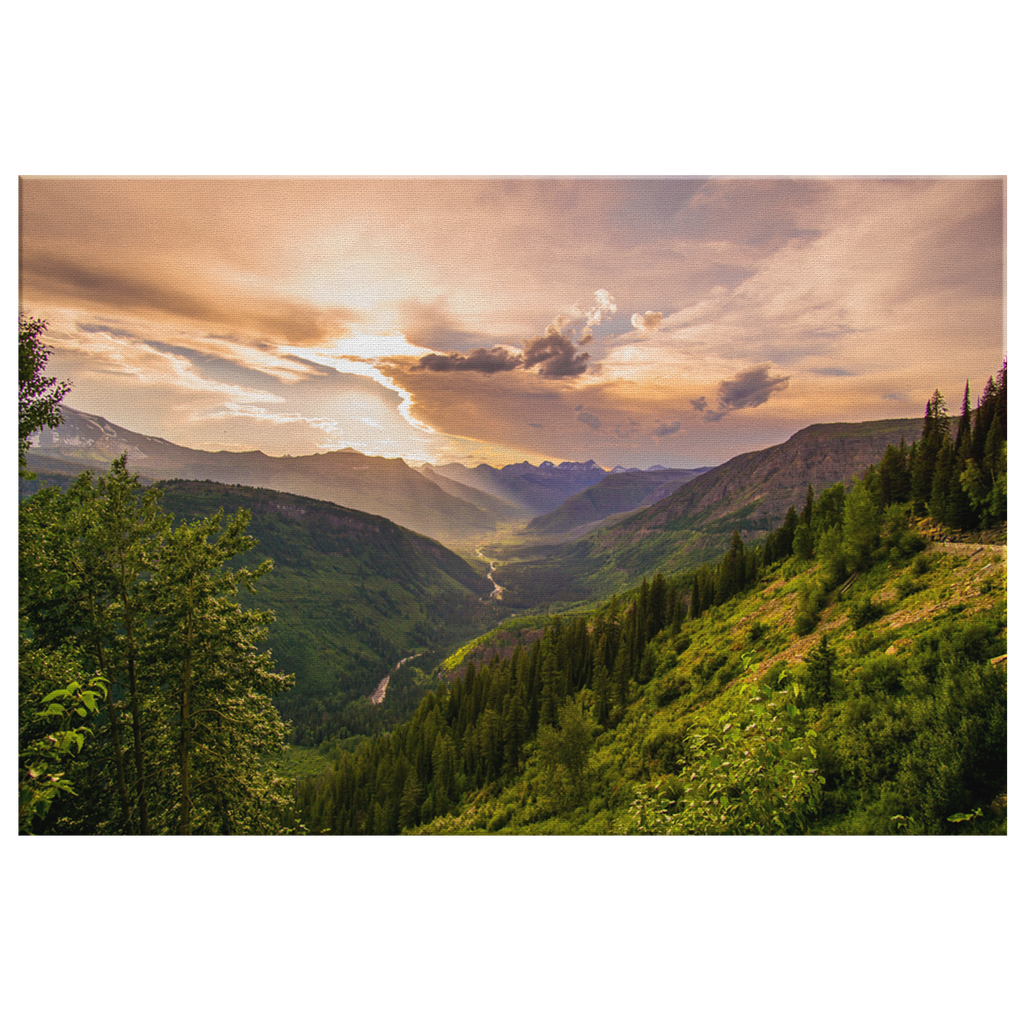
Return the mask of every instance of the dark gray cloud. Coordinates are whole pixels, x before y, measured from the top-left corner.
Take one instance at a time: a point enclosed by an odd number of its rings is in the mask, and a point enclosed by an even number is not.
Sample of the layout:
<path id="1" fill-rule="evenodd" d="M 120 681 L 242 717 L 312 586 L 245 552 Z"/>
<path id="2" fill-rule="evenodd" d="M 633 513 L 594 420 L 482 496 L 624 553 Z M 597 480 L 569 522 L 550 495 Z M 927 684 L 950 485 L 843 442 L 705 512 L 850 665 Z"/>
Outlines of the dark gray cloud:
<path id="1" fill-rule="evenodd" d="M 590 354 L 579 349 L 573 339 L 575 331 L 565 327 L 566 316 L 548 326 L 544 332 L 522 343 L 524 348 L 523 355 L 498 345 L 491 348 L 478 348 L 465 355 L 459 352 L 430 353 L 422 357 L 410 368 L 437 372 L 474 371 L 489 374 L 514 370 L 520 368 L 527 370 L 537 367 L 539 376 L 555 379 L 576 377 L 587 371 Z M 581 345 L 593 340 L 592 332 L 587 327 L 580 338 Z M 441 317 L 434 310 L 430 316 Z M 421 317 L 427 315 L 420 310 Z"/>
<path id="2" fill-rule="evenodd" d="M 681 427 L 681 422 L 677 420 L 670 424 L 660 424 L 654 431 L 654 436 L 661 437 L 668 436 L 677 433 Z"/>
<path id="3" fill-rule="evenodd" d="M 596 431 L 601 429 L 601 420 L 595 415 L 586 411 L 579 411 L 576 418 L 578 421 L 583 423 Z"/>
<path id="4" fill-rule="evenodd" d="M 578 376 L 586 371 L 590 353 L 579 351 L 572 340 L 561 333 L 555 325 L 550 325 L 544 333 L 526 342 L 523 363 L 525 370 L 537 365 L 541 376 L 552 378 L 562 378 Z M 587 332 L 580 341 L 584 344 L 591 340 L 592 336 Z"/>
<path id="5" fill-rule="evenodd" d="M 422 357 L 417 363 L 412 366 L 412 370 L 428 370 L 436 372 L 472 371 L 490 374 L 513 370 L 523 363 L 522 357 L 503 348 L 496 347 L 491 349 L 478 348 L 465 356 L 459 353 L 451 353 L 447 354 L 431 353 Z"/>
<path id="6" fill-rule="evenodd" d="M 788 387 L 790 376 L 773 376 L 769 374 L 770 364 L 766 363 L 741 372 L 731 380 L 719 382 L 719 405 L 730 410 L 758 406 L 765 403 L 773 392 Z"/>
<path id="7" fill-rule="evenodd" d="M 766 402 L 774 392 L 785 389 L 790 381 L 790 376 L 772 376 L 769 372 L 770 364 L 765 363 L 740 372 L 733 379 L 720 382 L 718 386 L 718 409 L 709 409 L 704 396 L 697 400 L 690 400 L 696 410 L 702 412 L 707 422 L 716 422 L 737 409 L 758 407 Z"/>

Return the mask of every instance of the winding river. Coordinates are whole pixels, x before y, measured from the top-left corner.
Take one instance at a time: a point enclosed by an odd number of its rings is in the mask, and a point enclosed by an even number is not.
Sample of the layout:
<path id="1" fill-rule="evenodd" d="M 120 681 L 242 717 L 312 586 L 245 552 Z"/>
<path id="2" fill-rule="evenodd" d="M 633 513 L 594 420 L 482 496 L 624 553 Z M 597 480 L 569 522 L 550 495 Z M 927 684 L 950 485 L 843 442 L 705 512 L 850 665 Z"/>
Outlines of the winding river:
<path id="1" fill-rule="evenodd" d="M 502 600 L 502 595 L 505 589 L 494 581 L 493 576 L 496 566 L 496 562 L 488 558 L 482 552 L 479 547 L 476 551 L 477 556 L 482 560 L 488 561 L 490 565 L 490 570 L 486 577 L 491 582 L 494 589 L 489 597 L 494 600 Z"/>

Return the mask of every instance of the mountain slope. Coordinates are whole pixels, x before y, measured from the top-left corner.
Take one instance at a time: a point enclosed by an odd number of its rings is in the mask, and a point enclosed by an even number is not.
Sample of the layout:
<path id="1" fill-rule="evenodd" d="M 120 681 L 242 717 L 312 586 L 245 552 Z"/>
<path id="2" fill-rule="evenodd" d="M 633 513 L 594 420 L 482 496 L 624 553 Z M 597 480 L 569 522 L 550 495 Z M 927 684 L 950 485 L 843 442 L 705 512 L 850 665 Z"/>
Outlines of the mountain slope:
<path id="1" fill-rule="evenodd" d="M 543 638 L 480 660 L 469 644 L 447 687 L 427 696 L 410 720 L 385 740 L 339 758 L 335 770 L 298 787 L 298 813 L 314 832 L 376 833 L 635 834 L 1006 834 L 1007 640 L 1005 547 L 937 546 L 905 557 L 895 550 L 830 593 L 817 628 L 803 635 L 794 627 L 804 591 L 820 584 L 821 567 L 794 560 L 777 564 L 758 585 L 682 626 L 666 625 L 630 654 L 630 614 L 641 596 L 635 592 L 574 619 L 548 619 Z M 631 659 L 637 671 L 619 671 Z"/>
<path id="2" fill-rule="evenodd" d="M 507 522 L 523 521 L 526 514 L 521 508 L 493 494 L 462 483 L 438 473 L 429 463 L 419 467 L 417 471 L 447 494 L 466 502 L 494 515 L 496 521 Z"/>
<path id="3" fill-rule="evenodd" d="M 683 484 L 702 474 L 707 469 L 665 469 L 645 471 L 612 472 L 594 485 L 569 498 L 553 511 L 533 519 L 526 528 L 528 533 L 551 535 L 578 532 L 612 515 L 629 512 L 643 505 L 650 505 L 666 497 Z"/>
<path id="4" fill-rule="evenodd" d="M 550 512 L 567 499 L 598 482 L 608 474 L 605 470 L 591 460 L 585 463 L 564 462 L 558 465 L 546 460 L 536 467 L 526 461 L 496 469 L 484 463 L 471 469 L 457 463 L 434 466 L 436 472 L 460 483 L 484 491 L 508 502 L 532 515 Z"/>
<path id="5" fill-rule="evenodd" d="M 128 467 L 149 479 L 172 478 L 203 480 L 267 488 L 332 502 L 390 519 L 409 529 L 450 543 L 495 530 L 496 515 L 450 494 L 400 460 L 366 456 L 351 449 L 296 457 L 272 457 L 260 452 L 208 452 L 180 446 L 159 438 L 146 436 L 119 427 L 102 418 L 64 407 L 64 423 L 56 430 L 44 429 L 35 440 L 28 456 L 29 467 L 51 472 L 78 473 L 83 469 L 104 470 L 123 450 L 128 452 Z"/>
<path id="6" fill-rule="evenodd" d="M 173 480 L 157 484 L 164 493 L 161 505 L 179 520 L 248 508 L 253 515 L 248 532 L 259 541 L 255 549 L 240 558 L 240 563 L 253 566 L 270 557 L 275 569 L 259 583 L 256 596 L 240 595 L 244 603 L 274 609 L 278 620 L 270 627 L 269 645 L 281 670 L 296 673 L 296 686 L 277 701 L 283 716 L 297 726 L 298 739 L 311 741 L 340 731 L 369 732 L 389 723 L 393 708 L 387 701 L 377 710 L 367 700 L 380 680 L 402 658 L 421 651 L 441 651 L 490 626 L 500 613 L 485 600 L 492 588 L 486 579 L 462 559 L 432 539 L 407 530 L 386 519 L 326 502 L 269 490 L 204 482 Z"/>
<path id="7" fill-rule="evenodd" d="M 587 600 L 606 595 L 658 570 L 677 572 L 718 557 L 727 549 L 733 530 L 739 530 L 744 541 L 754 540 L 779 524 L 789 506 L 802 507 L 809 483 L 817 493 L 836 482 L 849 483 L 870 465 L 879 461 L 890 443 L 913 442 L 921 435 L 921 420 L 886 420 L 861 423 L 816 425 L 803 429 L 783 444 L 741 455 L 696 477 L 657 503 L 573 543 L 504 550 L 494 556 L 503 561 L 494 579 L 507 589 L 506 604 L 523 609 L 550 602 Z"/>

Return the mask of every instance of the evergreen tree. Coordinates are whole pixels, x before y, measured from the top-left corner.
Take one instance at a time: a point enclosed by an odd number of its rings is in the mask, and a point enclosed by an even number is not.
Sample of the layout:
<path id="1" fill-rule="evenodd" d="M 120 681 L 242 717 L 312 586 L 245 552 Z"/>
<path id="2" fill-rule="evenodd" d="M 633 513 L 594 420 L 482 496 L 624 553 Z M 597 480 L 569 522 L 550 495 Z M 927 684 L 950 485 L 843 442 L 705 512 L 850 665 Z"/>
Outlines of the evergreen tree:
<path id="1" fill-rule="evenodd" d="M 939 450 L 932 479 L 931 493 L 928 508 L 929 515 L 939 523 L 947 523 L 948 515 L 948 505 L 955 466 L 955 455 L 953 444 L 946 435 Z"/>
<path id="2" fill-rule="evenodd" d="M 878 545 L 880 537 L 880 520 L 879 511 L 869 490 L 862 481 L 857 481 L 847 497 L 844 507 L 842 542 L 843 555 L 847 571 L 858 571 L 866 569 L 870 565 L 872 554 Z"/>
<path id="3" fill-rule="evenodd" d="M 820 696 L 826 701 L 831 701 L 833 697 L 833 688 L 834 670 L 839 658 L 834 650 L 830 645 L 827 634 L 823 631 L 817 646 L 811 649 L 806 658 L 805 662 L 808 672 L 808 679 L 815 694 Z"/>
<path id="4" fill-rule="evenodd" d="M 807 494 L 801 516 L 801 522 L 810 528 L 814 505 L 814 493 L 812 484 L 808 484 Z"/>
<path id="5" fill-rule="evenodd" d="M 646 622 L 646 637 L 648 641 L 658 634 L 665 627 L 667 620 L 667 587 L 663 573 L 659 572 L 653 577 L 648 597 L 648 604 Z"/>
<path id="6" fill-rule="evenodd" d="M 814 549 L 814 538 L 808 523 L 802 521 L 797 527 L 794 534 L 793 545 L 793 553 L 800 559 L 809 561 L 813 557 Z"/>

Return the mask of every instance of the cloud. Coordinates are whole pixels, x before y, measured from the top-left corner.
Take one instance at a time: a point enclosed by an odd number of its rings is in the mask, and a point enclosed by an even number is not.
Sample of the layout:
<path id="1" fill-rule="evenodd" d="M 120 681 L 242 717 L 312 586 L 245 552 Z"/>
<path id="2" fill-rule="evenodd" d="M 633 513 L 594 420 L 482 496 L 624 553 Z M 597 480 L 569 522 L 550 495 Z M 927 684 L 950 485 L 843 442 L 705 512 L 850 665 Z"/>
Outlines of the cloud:
<path id="1" fill-rule="evenodd" d="M 677 433 L 681 427 L 681 422 L 678 420 L 669 425 L 661 424 L 654 430 L 654 436 L 661 437 L 668 436 Z"/>
<path id="2" fill-rule="evenodd" d="M 518 354 L 502 347 L 497 346 L 489 350 L 479 348 L 464 356 L 458 353 L 441 354 L 431 353 L 422 357 L 410 368 L 414 370 L 428 370 L 436 372 L 471 371 L 489 374 L 514 370 L 523 364 L 523 358 Z"/>
<path id="3" fill-rule="evenodd" d="M 734 378 L 720 382 L 718 386 L 718 409 L 708 409 L 705 397 L 690 402 L 698 412 L 703 412 L 705 420 L 709 422 L 716 422 L 737 409 L 754 408 L 766 403 L 773 393 L 788 387 L 790 376 L 773 376 L 769 375 L 770 364 L 765 363 L 740 372 Z"/>
<path id="4" fill-rule="evenodd" d="M 586 371 L 590 353 L 578 351 L 572 340 L 562 333 L 556 325 L 552 323 L 543 334 L 526 341 L 522 366 L 526 369 L 539 366 L 539 375 L 550 378 L 564 378 L 578 376 Z M 580 341 L 585 344 L 591 338 L 588 332 Z"/>
<path id="5" fill-rule="evenodd" d="M 741 372 L 731 380 L 719 382 L 719 404 L 730 410 L 755 407 L 765 403 L 773 392 L 787 387 L 790 377 L 773 377 L 769 375 L 770 364 L 766 363 Z"/>
<path id="6" fill-rule="evenodd" d="M 614 298 L 607 289 L 600 288 L 595 291 L 596 304 L 587 312 L 587 326 L 594 326 L 600 324 L 604 314 L 609 313 L 613 313 L 617 311 L 617 306 Z"/>
<path id="7" fill-rule="evenodd" d="M 29 250 L 23 255 L 22 286 L 44 300 L 58 300 L 66 304 L 77 301 L 91 307 L 116 309 L 119 314 L 143 314 L 160 319 L 177 318 L 219 330 L 228 329 L 280 338 L 301 345 L 317 343 L 341 334 L 360 317 L 352 310 L 337 306 L 319 306 L 308 302 L 242 290 L 215 279 L 212 274 L 188 274 L 189 266 L 175 268 L 182 281 L 176 283 L 163 265 L 105 265 L 82 258 Z"/>
<path id="8" fill-rule="evenodd" d="M 584 411 L 579 411 L 577 415 L 576 419 L 596 431 L 600 429 L 601 425 L 601 420 L 594 414 Z"/>
<path id="9" fill-rule="evenodd" d="M 653 331 L 658 329 L 664 318 L 664 313 L 649 310 L 645 313 L 635 313 L 630 320 L 635 329 L 643 331 Z"/>
<path id="10" fill-rule="evenodd" d="M 857 376 L 856 372 L 839 367 L 823 367 L 817 368 L 809 367 L 806 371 L 818 376 L 835 377 L 848 377 Z"/>
<path id="11" fill-rule="evenodd" d="M 579 303 L 574 303 L 566 313 L 560 314 L 554 319 L 554 326 L 560 329 L 577 322 L 585 322 L 587 327 L 592 327 L 600 324 L 605 315 L 617 312 L 617 302 L 607 289 L 599 288 L 594 292 L 595 302 L 589 309 L 583 310 Z"/>

